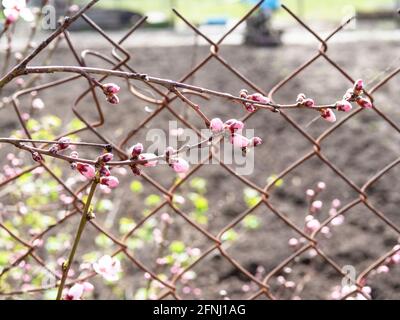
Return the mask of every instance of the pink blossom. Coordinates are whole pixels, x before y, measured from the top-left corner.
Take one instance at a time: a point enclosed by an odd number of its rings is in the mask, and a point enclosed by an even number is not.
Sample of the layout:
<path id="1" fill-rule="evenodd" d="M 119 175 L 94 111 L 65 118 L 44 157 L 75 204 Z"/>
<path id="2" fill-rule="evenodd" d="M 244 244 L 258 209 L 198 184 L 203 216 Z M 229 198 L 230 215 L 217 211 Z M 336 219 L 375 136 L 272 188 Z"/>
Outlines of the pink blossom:
<path id="1" fill-rule="evenodd" d="M 336 121 L 336 117 L 334 113 L 331 109 L 323 109 L 321 112 L 321 117 L 327 121 L 332 123 Z"/>
<path id="2" fill-rule="evenodd" d="M 210 122 L 210 129 L 212 132 L 217 133 L 222 132 L 224 129 L 224 124 L 220 118 L 213 118 Z"/>
<path id="3" fill-rule="evenodd" d="M 290 247 L 296 247 L 299 243 L 298 239 L 294 238 L 290 238 L 292 239 L 289 239 L 288 243 Z"/>
<path id="4" fill-rule="evenodd" d="M 103 255 L 98 261 L 98 262 L 93 263 L 93 268 L 95 272 L 103 276 L 103 278 L 107 280 L 108 281 L 114 281 L 118 280 L 118 274 L 121 270 L 120 261 L 115 258 L 108 255 Z"/>
<path id="5" fill-rule="evenodd" d="M 319 183 L 318 181 L 317 187 L 319 191 L 321 191 L 325 189 L 326 187 L 326 186 L 325 182 L 321 181 Z"/>
<path id="6" fill-rule="evenodd" d="M 36 99 L 33 99 L 32 104 L 32 108 L 37 109 L 39 110 L 44 108 L 45 106 L 45 105 L 42 99 L 38 98 L 34 98 Z"/>
<path id="7" fill-rule="evenodd" d="M 68 148 L 70 145 L 70 139 L 67 137 L 63 137 L 58 140 L 59 143 L 58 144 L 59 150 L 63 150 Z"/>
<path id="8" fill-rule="evenodd" d="M 157 157 L 155 154 L 151 153 L 143 153 L 139 155 L 138 159 L 141 160 L 150 160 L 144 163 L 143 166 L 148 167 L 155 167 L 157 165 L 158 161 L 159 160 L 151 160 Z"/>
<path id="9" fill-rule="evenodd" d="M 117 177 L 111 176 L 105 176 L 100 178 L 100 184 L 105 185 L 112 189 L 117 187 L 119 185 L 119 181 Z"/>
<path id="10" fill-rule="evenodd" d="M 341 206 L 341 201 L 338 199 L 334 199 L 332 202 L 332 206 L 333 208 L 337 208 Z"/>
<path id="11" fill-rule="evenodd" d="M 334 226 L 336 226 L 341 225 L 344 221 L 344 216 L 342 215 L 340 215 L 332 219 L 330 223 Z"/>
<path id="12" fill-rule="evenodd" d="M 312 197 L 315 195 L 315 191 L 312 189 L 307 189 L 306 191 L 306 195 L 311 198 Z"/>
<path id="13" fill-rule="evenodd" d="M 90 165 L 90 164 L 78 162 L 76 165 L 76 169 L 84 176 L 88 179 L 93 179 L 95 176 L 95 170 L 94 166 Z"/>
<path id="14" fill-rule="evenodd" d="M 2 4 L 4 8 L 4 14 L 6 18 L 6 22 L 4 22 L 8 25 L 13 23 L 20 17 L 26 21 L 30 22 L 33 21 L 34 17 L 31 11 L 27 6 L 26 4 L 26 0 L 2 0 Z"/>
<path id="15" fill-rule="evenodd" d="M 315 106 L 315 103 L 313 99 L 309 98 L 305 99 L 302 102 L 303 105 L 307 107 L 311 108 Z"/>
<path id="16" fill-rule="evenodd" d="M 83 283 L 84 291 L 85 292 L 92 292 L 94 289 L 93 283 L 92 285 L 91 283 L 86 281 L 86 282 Z"/>
<path id="17" fill-rule="evenodd" d="M 378 274 L 381 273 L 388 273 L 390 271 L 389 267 L 385 265 L 383 265 L 379 266 L 376 270 L 376 271 Z"/>
<path id="18" fill-rule="evenodd" d="M 364 88 L 364 84 L 362 79 L 359 79 L 355 81 L 354 86 L 354 91 L 362 91 Z"/>
<path id="19" fill-rule="evenodd" d="M 248 99 L 258 102 L 265 103 L 270 103 L 270 99 L 267 97 L 259 93 L 255 93 L 253 94 L 249 96 L 248 95 Z"/>
<path id="20" fill-rule="evenodd" d="M 341 100 L 336 102 L 336 106 L 337 110 L 344 112 L 348 112 L 352 110 L 352 106 L 351 103 L 345 100 Z"/>
<path id="21" fill-rule="evenodd" d="M 395 254 L 391 256 L 390 261 L 395 264 L 399 264 L 400 262 L 400 252 L 399 252 L 395 253 Z"/>
<path id="22" fill-rule="evenodd" d="M 306 224 L 306 230 L 311 233 L 312 232 L 314 232 L 320 228 L 320 223 L 317 219 L 313 219 L 309 221 Z"/>
<path id="23" fill-rule="evenodd" d="M 185 159 L 181 158 L 175 158 L 170 160 L 170 165 L 176 173 L 185 173 L 190 169 L 189 164 Z"/>
<path id="24" fill-rule="evenodd" d="M 263 142 L 263 140 L 259 137 L 255 137 L 251 138 L 249 145 L 252 146 L 256 147 L 257 146 L 261 145 Z"/>
<path id="25" fill-rule="evenodd" d="M 138 143 L 134 145 L 131 149 L 131 155 L 132 157 L 136 157 L 142 153 L 144 148 L 142 144 L 140 143 Z"/>
<path id="26" fill-rule="evenodd" d="M 230 119 L 225 122 L 225 126 L 227 126 L 232 133 L 238 130 L 242 130 L 244 127 L 244 123 L 238 120 L 234 119 Z"/>
<path id="27" fill-rule="evenodd" d="M 111 173 L 108 167 L 106 166 L 102 166 L 99 170 L 101 176 L 107 176 L 107 177 L 111 175 Z"/>
<path id="28" fill-rule="evenodd" d="M 120 87 L 117 85 L 113 83 L 107 83 L 103 85 L 103 90 L 105 93 L 106 94 L 115 94 L 119 92 L 120 91 Z"/>
<path id="29" fill-rule="evenodd" d="M 321 209 L 323 205 L 323 202 L 319 200 L 315 200 L 317 201 L 313 201 L 311 205 L 311 208 L 313 212 L 317 211 Z"/>
<path id="30" fill-rule="evenodd" d="M 70 288 L 64 298 L 64 300 L 81 300 L 81 296 L 83 295 L 84 289 L 84 285 L 80 284 L 81 283 L 76 283 Z"/>
<path id="31" fill-rule="evenodd" d="M 306 95 L 304 93 L 300 93 L 300 95 L 299 93 L 296 99 L 296 102 L 300 103 L 304 103 L 302 102 L 306 99 Z"/>
<path id="32" fill-rule="evenodd" d="M 109 103 L 113 104 L 117 104 L 119 103 L 119 99 L 117 95 L 113 94 L 107 95 L 107 98 L 106 98 Z"/>
<path id="33" fill-rule="evenodd" d="M 241 148 L 247 147 L 248 146 L 250 142 L 249 139 L 237 133 L 233 133 L 230 138 L 230 142 L 236 147 Z"/>
<path id="34" fill-rule="evenodd" d="M 103 162 L 108 162 L 112 160 L 113 158 L 113 154 L 111 153 L 106 153 L 102 155 L 98 158 Z"/>
<path id="35" fill-rule="evenodd" d="M 361 107 L 365 109 L 369 109 L 372 108 L 372 104 L 368 99 L 361 97 L 360 97 L 356 99 L 357 104 Z"/>

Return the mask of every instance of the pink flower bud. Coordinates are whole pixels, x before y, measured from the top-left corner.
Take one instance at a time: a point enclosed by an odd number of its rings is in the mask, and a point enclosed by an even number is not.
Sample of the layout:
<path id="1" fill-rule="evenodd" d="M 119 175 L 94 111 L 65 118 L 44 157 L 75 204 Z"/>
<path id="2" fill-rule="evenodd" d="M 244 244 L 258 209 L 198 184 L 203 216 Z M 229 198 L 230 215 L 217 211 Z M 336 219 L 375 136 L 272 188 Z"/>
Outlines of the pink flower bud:
<path id="1" fill-rule="evenodd" d="M 106 153 L 102 155 L 99 158 L 100 161 L 104 162 L 108 162 L 112 160 L 113 158 L 113 154 L 111 153 Z"/>
<path id="2" fill-rule="evenodd" d="M 323 109 L 321 112 L 321 117 L 327 121 L 332 123 L 336 121 L 336 117 L 334 113 L 331 109 Z"/>
<path id="3" fill-rule="evenodd" d="M 376 270 L 376 271 L 378 274 L 381 273 L 388 273 L 390 271 L 389 267 L 385 265 L 383 265 L 379 266 Z"/>
<path id="4" fill-rule="evenodd" d="M 306 99 L 306 95 L 304 93 L 300 93 L 300 95 L 299 93 L 296 99 L 296 102 L 300 103 L 304 103 L 302 102 Z"/>
<path id="5" fill-rule="evenodd" d="M 346 92 L 344 96 L 343 95 L 343 100 L 348 101 L 353 98 L 354 93 L 352 88 L 349 88 Z"/>
<path id="6" fill-rule="evenodd" d="M 89 179 L 93 179 L 95 176 L 95 170 L 94 166 L 90 165 L 90 164 L 78 162 L 76 166 L 76 169 L 84 176 Z"/>
<path id="7" fill-rule="evenodd" d="M 109 95 L 118 93 L 120 91 L 120 87 L 117 85 L 113 83 L 108 83 L 103 85 L 103 90 L 105 94 Z"/>
<path id="8" fill-rule="evenodd" d="M 73 151 L 70 153 L 70 157 L 74 158 L 78 158 L 79 156 L 78 152 L 77 151 Z"/>
<path id="9" fill-rule="evenodd" d="M 336 217 L 331 220 L 331 224 L 334 226 L 336 226 L 341 225 L 344 221 L 344 216 L 342 215 L 340 215 Z"/>
<path id="10" fill-rule="evenodd" d="M 101 176 L 110 176 L 111 174 L 111 173 L 108 167 L 106 166 L 102 166 L 99 170 Z"/>
<path id="11" fill-rule="evenodd" d="M 40 163 L 40 162 L 44 161 L 44 160 L 41 154 L 35 151 L 33 152 L 32 153 L 32 159 L 35 161 Z"/>
<path id="12" fill-rule="evenodd" d="M 311 108 L 315 106 L 315 103 L 313 99 L 309 98 L 305 99 L 302 103 L 305 107 L 307 107 Z"/>
<path id="13" fill-rule="evenodd" d="M 288 243 L 290 247 L 296 247 L 299 243 L 298 239 L 294 238 L 290 238 L 292 239 L 289 239 Z"/>
<path id="14" fill-rule="evenodd" d="M 248 91 L 245 89 L 241 89 L 239 93 L 239 96 L 242 98 L 247 98 L 248 94 Z"/>
<path id="15" fill-rule="evenodd" d="M 313 201 L 311 205 L 311 208 L 314 212 L 320 210 L 322 208 L 323 204 L 323 202 L 319 200 L 315 200 L 317 201 Z"/>
<path id="16" fill-rule="evenodd" d="M 320 192 L 321 191 L 325 189 L 326 187 L 326 186 L 325 182 L 321 181 L 319 183 L 318 181 L 317 188 Z"/>
<path id="17" fill-rule="evenodd" d="M 252 146 L 256 147 L 257 146 L 261 145 L 263 142 L 261 138 L 259 137 L 255 137 L 251 138 L 249 145 Z"/>
<path id="18" fill-rule="evenodd" d="M 360 97 L 356 99 L 357 104 L 361 107 L 365 109 L 369 109 L 372 108 L 372 104 L 368 99 L 361 97 Z"/>
<path id="19" fill-rule="evenodd" d="M 113 94 L 109 94 L 111 95 L 107 95 L 107 101 L 112 104 L 117 104 L 119 103 L 119 99 L 117 95 Z"/>
<path id="20" fill-rule="evenodd" d="M 341 100 L 343 101 L 337 101 L 336 103 L 336 107 L 338 111 L 347 112 L 351 111 L 352 107 L 351 103 L 345 100 Z"/>
<path id="21" fill-rule="evenodd" d="M 232 133 L 238 130 L 240 130 L 244 128 L 244 123 L 238 120 L 234 119 L 230 119 L 225 122 L 225 126 L 227 126 Z"/>
<path id="22" fill-rule="evenodd" d="M 171 159 L 170 165 L 176 173 L 186 173 L 189 169 L 189 164 L 185 159 L 181 158 L 174 158 L 176 159 Z"/>
<path id="23" fill-rule="evenodd" d="M 362 91 L 364 88 L 364 84 L 362 79 L 357 79 L 359 80 L 355 81 L 354 86 L 354 91 Z"/>
<path id="24" fill-rule="evenodd" d="M 306 192 L 307 197 L 311 197 L 310 198 L 314 196 L 315 195 L 315 191 L 312 189 L 307 189 Z"/>
<path id="25" fill-rule="evenodd" d="M 337 208 L 340 207 L 341 203 L 342 202 L 338 199 L 334 199 L 332 202 L 332 206 L 333 208 Z"/>
<path id="26" fill-rule="evenodd" d="M 220 118 L 213 118 L 210 122 L 210 129 L 212 132 L 217 133 L 222 132 L 224 129 L 224 124 Z"/>
<path id="27" fill-rule="evenodd" d="M 143 149 L 143 145 L 140 143 L 135 144 L 132 148 L 131 155 L 132 157 L 136 157 L 142 153 L 144 148 Z"/>
<path id="28" fill-rule="evenodd" d="M 119 185 L 119 181 L 117 177 L 111 176 L 100 177 L 100 184 L 105 185 L 112 189 L 117 187 Z"/>
<path id="29" fill-rule="evenodd" d="M 70 139 L 66 137 L 63 137 L 58 140 L 59 143 L 57 144 L 59 148 L 59 150 L 63 150 L 68 148 L 70 145 Z"/>
<path id="30" fill-rule="evenodd" d="M 143 166 L 148 167 L 155 167 L 157 165 L 158 161 L 159 160 L 151 160 L 151 159 L 158 157 L 155 154 L 151 153 L 143 153 L 139 155 L 138 159 L 141 160 L 150 160 L 144 163 Z"/>
<path id="31" fill-rule="evenodd" d="M 306 231 L 310 232 L 310 233 L 314 232 L 320 228 L 320 223 L 317 219 L 313 219 L 309 221 L 306 224 Z"/>
<path id="32" fill-rule="evenodd" d="M 255 93 L 253 94 L 249 96 L 248 95 L 248 99 L 258 102 L 265 103 L 270 103 L 270 99 L 259 93 Z"/>
<path id="33" fill-rule="evenodd" d="M 86 281 L 86 282 L 83 283 L 84 291 L 85 292 L 92 292 L 94 289 L 93 283 L 92 285 L 91 283 Z"/>
<path id="34" fill-rule="evenodd" d="M 249 103 L 245 102 L 247 103 L 244 103 L 244 105 L 247 111 L 251 113 L 256 111 L 256 108 L 253 104 Z"/>
<path id="35" fill-rule="evenodd" d="M 230 142 L 236 147 L 241 148 L 243 148 L 248 146 L 250 142 L 249 139 L 239 134 L 235 133 L 233 133 L 230 138 Z"/>

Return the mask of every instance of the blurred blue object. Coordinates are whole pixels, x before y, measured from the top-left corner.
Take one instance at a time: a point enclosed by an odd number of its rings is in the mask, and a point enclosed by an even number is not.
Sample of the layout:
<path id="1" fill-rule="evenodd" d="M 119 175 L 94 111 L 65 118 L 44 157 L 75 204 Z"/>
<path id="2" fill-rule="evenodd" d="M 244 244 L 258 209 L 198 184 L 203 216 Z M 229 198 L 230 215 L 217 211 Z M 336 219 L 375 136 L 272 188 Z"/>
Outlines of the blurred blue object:
<path id="1" fill-rule="evenodd" d="M 261 4 L 260 8 L 263 10 L 276 10 L 280 8 L 280 1 L 278 0 L 266 0 Z M 260 1 L 256 0 L 245 0 L 243 1 L 248 2 L 254 5 L 258 3 Z"/>
<path id="2" fill-rule="evenodd" d="M 204 24 L 211 25 L 226 25 L 226 24 L 228 20 L 227 18 L 223 17 L 216 17 L 214 18 L 208 18 L 210 19 L 206 20 L 206 23 Z"/>

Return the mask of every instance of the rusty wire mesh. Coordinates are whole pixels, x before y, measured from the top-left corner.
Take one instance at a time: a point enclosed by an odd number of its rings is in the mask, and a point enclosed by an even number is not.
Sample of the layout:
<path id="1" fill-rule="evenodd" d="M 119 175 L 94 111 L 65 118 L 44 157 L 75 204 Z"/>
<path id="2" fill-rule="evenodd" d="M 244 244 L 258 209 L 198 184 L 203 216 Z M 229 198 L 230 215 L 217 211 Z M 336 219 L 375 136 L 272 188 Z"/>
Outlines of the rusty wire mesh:
<path id="1" fill-rule="evenodd" d="M 252 299 L 262 298 L 275 299 L 275 294 L 270 286 L 270 281 L 308 249 L 312 249 L 341 277 L 347 277 L 340 264 L 326 254 L 318 245 L 317 236 L 323 227 L 329 224 L 336 216 L 344 214 L 357 205 L 363 205 L 367 211 L 371 212 L 400 236 L 400 228 L 368 200 L 368 189 L 379 180 L 400 162 L 400 157 L 382 168 L 375 167 L 376 174 L 360 186 L 355 183 L 324 155 L 324 141 L 350 119 L 364 111 L 360 108 L 351 113 L 327 129 L 315 139 L 283 109 L 276 116 L 284 119 L 288 125 L 296 129 L 300 136 L 309 143 L 309 151 L 290 164 L 266 185 L 259 186 L 244 176 L 239 176 L 228 166 L 220 161 L 219 166 L 243 184 L 257 191 L 263 196 L 258 203 L 240 214 L 216 234 L 211 233 L 192 219 L 189 214 L 181 210 L 172 200 L 177 189 L 205 164 L 200 163 L 192 168 L 189 174 L 166 189 L 157 177 L 144 172 L 141 178 L 154 187 L 165 199 L 121 238 L 111 232 L 95 221 L 90 221 L 99 234 L 103 234 L 114 243 L 117 248 L 112 255 L 122 254 L 136 267 L 146 273 L 163 288 L 157 299 L 172 298 L 181 299 L 186 297 L 176 291 L 177 284 L 184 274 L 209 257 L 217 252 L 259 289 L 247 298 Z M 319 158 L 333 173 L 359 195 L 348 203 L 334 216 L 327 218 L 315 233 L 307 234 L 271 203 L 271 192 L 275 187 L 278 180 L 284 178 L 312 158 Z M 148 219 L 155 215 L 164 207 L 168 207 L 212 244 L 192 263 L 182 271 L 169 279 L 161 279 L 154 270 L 146 265 L 127 249 L 126 243 Z M 237 225 L 246 217 L 261 207 L 268 208 L 268 214 L 273 214 L 297 234 L 307 240 L 303 245 L 276 265 L 262 280 L 257 278 L 221 246 L 223 234 Z M 199 129 L 180 114 L 170 104 L 179 97 L 173 92 L 163 90 L 151 84 L 145 84 L 153 94 L 145 95 L 130 87 L 131 92 L 148 103 L 158 107 L 136 127 L 117 143 L 110 141 L 98 130 L 103 124 L 106 116 L 100 104 L 93 86 L 89 81 L 88 88 L 82 92 L 73 107 L 74 114 L 84 123 L 86 127 L 62 135 L 90 132 L 103 143 L 112 144 L 115 151 L 121 159 L 128 159 L 124 150 L 136 135 L 144 129 L 149 122 L 159 115 L 161 111 L 166 110 L 188 128 L 192 129 L 200 135 Z M 268 93 L 247 78 L 224 58 L 219 51 L 226 38 L 248 18 L 259 7 L 256 6 L 217 41 L 213 41 L 175 10 L 175 14 L 200 37 L 210 45 L 210 53 L 179 79 L 180 83 L 190 81 L 210 60 L 216 61 L 230 72 L 231 77 L 236 77 L 248 87 L 269 97 L 273 100 L 276 93 L 316 61 L 322 60 L 336 69 L 345 81 L 350 85 L 356 80 L 329 56 L 328 41 L 344 27 L 341 25 L 324 38 L 320 36 L 290 10 L 286 9 L 301 26 L 318 41 L 320 45 L 315 54 L 278 83 Z M 13 261 L 2 271 L 1 276 L 26 259 L 30 257 L 60 280 L 59 270 L 51 269 L 36 251 L 35 240 L 40 239 L 53 229 L 68 224 L 69 218 L 81 214 L 83 201 L 79 196 L 89 185 L 84 183 L 78 190 L 71 189 L 49 166 L 45 164 L 36 164 L 1 182 L 0 187 L 4 190 L 21 176 L 42 166 L 48 172 L 64 191 L 74 198 L 73 204 L 66 215 L 54 224 L 32 237 L 15 235 L 5 224 L 0 223 L 0 227 L 24 248 L 25 252 Z M 77 52 L 67 30 L 63 35 L 78 64 L 86 67 L 86 57 L 92 55 L 112 66 L 113 71 L 121 69 L 136 72 L 129 64 L 132 55 L 123 47 L 124 42 L 145 22 L 145 17 L 139 21 L 118 41 L 114 41 L 84 13 L 82 17 L 98 35 L 104 38 L 112 49 L 111 56 L 88 50 Z M 76 80 L 81 75 L 76 75 L 19 91 L 13 98 L 12 103 L 16 115 L 27 137 L 31 139 L 31 133 L 27 126 L 20 109 L 19 98 L 34 91 L 38 92 Z M 396 251 L 391 250 L 384 253 L 361 272 L 355 281 L 356 289 L 344 298 L 363 292 L 364 280 L 372 270 L 381 264 Z M 99 121 L 91 122 L 84 117 L 79 109 L 79 103 L 87 96 L 91 97 L 94 108 L 98 114 Z M 374 102 L 374 94 L 399 73 L 398 67 L 365 93 Z M 400 134 L 400 127 L 379 109 L 379 105 L 374 104 L 373 113 Z M 29 292 L 33 293 L 48 290 L 52 287 L 40 287 L 27 290 L 18 289 L 0 293 L 4 296 L 12 296 Z M 97 275 L 93 272 L 83 278 L 68 281 L 66 285 L 94 277 Z M 261 109 L 244 117 L 243 122 L 259 113 L 268 111 Z M 184 112 L 193 112 L 190 107 Z"/>

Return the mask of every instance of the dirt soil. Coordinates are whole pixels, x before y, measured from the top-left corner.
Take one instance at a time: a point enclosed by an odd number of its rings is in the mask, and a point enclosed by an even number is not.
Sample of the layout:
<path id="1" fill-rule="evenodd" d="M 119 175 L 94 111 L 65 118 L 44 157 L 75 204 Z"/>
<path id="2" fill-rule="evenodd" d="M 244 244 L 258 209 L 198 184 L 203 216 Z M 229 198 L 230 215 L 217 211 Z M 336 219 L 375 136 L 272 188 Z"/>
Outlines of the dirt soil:
<path id="1" fill-rule="evenodd" d="M 356 115 L 327 137 L 321 145 L 322 154 L 360 188 L 372 176 L 399 156 L 400 134 L 375 112 L 368 109 Z M 340 266 L 351 265 L 360 273 L 399 241 L 399 234 L 363 204 L 359 204 L 346 212 L 344 224 L 333 228 L 329 239 L 322 235 L 317 236 L 318 246 L 326 255 Z M 320 215 L 322 220 L 328 216 L 329 203 L 337 197 L 345 205 L 358 198 L 358 194 L 328 166 L 317 157 L 313 156 L 283 178 L 282 186 L 271 189 L 270 200 L 272 206 L 302 229 L 307 208 L 304 191 L 322 181 L 326 182 L 327 188 L 321 195 L 324 205 Z M 261 110 L 246 121 L 246 127 L 255 130 L 255 134 L 263 138 L 265 143 L 256 149 L 254 172 L 245 177 L 260 187 L 264 187 L 268 178 L 279 174 L 313 149 L 312 144 L 279 114 Z M 225 250 L 245 268 L 254 274 L 260 265 L 265 269 L 264 276 L 294 252 L 288 245 L 288 239 L 299 236 L 264 204 L 254 210 L 262 225 L 254 230 L 235 227 L 240 237 Z M 263 89 L 267 91 L 315 54 L 318 43 L 313 46 L 285 46 L 271 49 L 240 46 L 224 46 L 219 53 L 240 72 Z M 215 164 L 201 167 L 192 176 L 207 179 L 207 196 L 209 203 L 207 230 L 215 235 L 247 209 L 243 196 L 244 183 L 220 166 Z M 395 67 L 398 60 L 398 43 L 369 43 L 335 44 L 329 47 L 329 56 L 355 78 L 364 78 L 369 88 Z M 298 285 L 296 291 L 278 289 L 276 277 L 269 281 L 272 292 L 277 298 L 330 299 L 333 287 L 341 284 L 342 276 L 320 257 L 312 257 L 306 252 L 288 266 L 293 270 L 284 276 Z M 339 99 L 351 84 L 344 76 L 320 57 L 303 72 L 289 82 L 273 96 L 276 102 L 287 103 L 293 102 L 300 91 L 322 103 L 331 103 Z M 247 298 L 256 291 L 257 286 L 250 286 L 249 291 L 243 292 L 242 287 L 250 281 L 216 250 L 193 268 L 198 277 L 190 283 L 202 290 L 201 298 L 222 299 L 221 290 L 225 290 L 229 298 Z M 192 47 L 136 48 L 130 50 L 132 57 L 131 66 L 136 70 L 150 75 L 179 80 L 190 69 L 194 61 L 199 61 L 208 54 L 208 47 L 198 47 L 194 56 Z M 119 141 L 148 115 L 149 108 L 156 108 L 126 93 L 122 81 L 115 79 L 123 88 L 118 107 L 101 101 L 106 118 L 105 125 L 98 130 L 113 141 Z M 162 194 L 147 182 L 142 180 L 146 190 L 139 196 L 127 191 L 133 178 L 128 174 L 120 177 L 122 186 L 111 195 L 103 196 L 114 200 L 114 208 L 106 215 L 98 215 L 98 221 L 118 235 L 118 218 L 125 216 L 139 220 L 142 215 L 144 197 L 151 193 Z M 399 167 L 394 167 L 367 190 L 368 202 L 400 228 L 400 194 Z M 211 60 L 189 81 L 196 85 L 236 94 L 243 88 L 251 88 L 215 60 Z M 70 105 L 86 83 L 80 80 L 40 94 L 47 106 L 37 117 L 49 111 L 61 117 L 66 124 L 73 116 Z M 182 239 L 187 246 L 200 248 L 202 252 L 214 244 L 165 206 L 155 215 L 158 222 L 161 213 L 168 212 L 176 219 L 169 233 L 169 240 Z M 389 274 L 377 274 L 369 278 L 373 299 L 400 299 L 400 267 L 393 267 Z M 397 75 L 374 94 L 376 106 L 396 124 L 400 126 L 400 112 L 397 104 L 400 79 Z M 207 116 L 225 119 L 245 116 L 243 107 L 222 99 L 212 98 L 208 101 L 193 96 L 194 101 L 200 104 Z M 295 110 L 286 113 L 315 139 L 332 125 L 320 120 L 306 126 L 317 115 L 312 112 Z M 123 268 L 127 275 L 116 284 L 121 288 L 136 287 L 143 283 L 143 272 L 124 260 Z M 156 271 L 157 246 L 153 245 L 136 250 L 133 255 L 152 269 Z M 10 106 L 0 117 L 1 136 L 6 136 L 18 126 L 17 118 Z M 146 169 L 147 174 L 166 188 L 173 182 L 170 168 L 164 167 Z M 176 120 L 171 113 L 164 110 L 148 124 L 148 128 L 168 129 L 168 120 Z M 203 126 L 196 115 L 178 100 L 170 105 L 176 111 L 186 115 L 188 120 L 199 128 Z M 78 253 L 81 255 L 94 249 L 95 228 L 90 228 Z M 74 57 L 64 48 L 56 54 L 53 64 L 74 64 Z M 187 197 L 192 188 L 186 182 L 176 191 L 187 199 L 182 208 L 186 213 L 194 209 Z M 85 99 L 79 107 L 86 116 L 94 118 L 94 107 L 90 99 Z M 105 287 L 96 298 L 114 298 L 116 290 Z M 146 129 L 141 129 L 128 145 L 145 140 Z M 182 293 L 183 285 L 178 284 L 178 294 L 185 298 L 200 298 L 191 294 Z M 74 230 L 78 220 L 71 219 L 63 231 Z M 87 65 L 104 66 L 97 58 L 88 58 Z M 84 133 L 82 139 L 96 142 L 96 137 L 91 133 Z M 74 176 L 65 166 L 65 175 Z M 99 278 L 93 282 L 100 287 L 102 282 Z M 142 84 L 138 84 L 139 90 L 146 90 Z M 105 251 L 111 253 L 114 245 Z M 345 115 L 337 114 L 339 120 Z"/>

